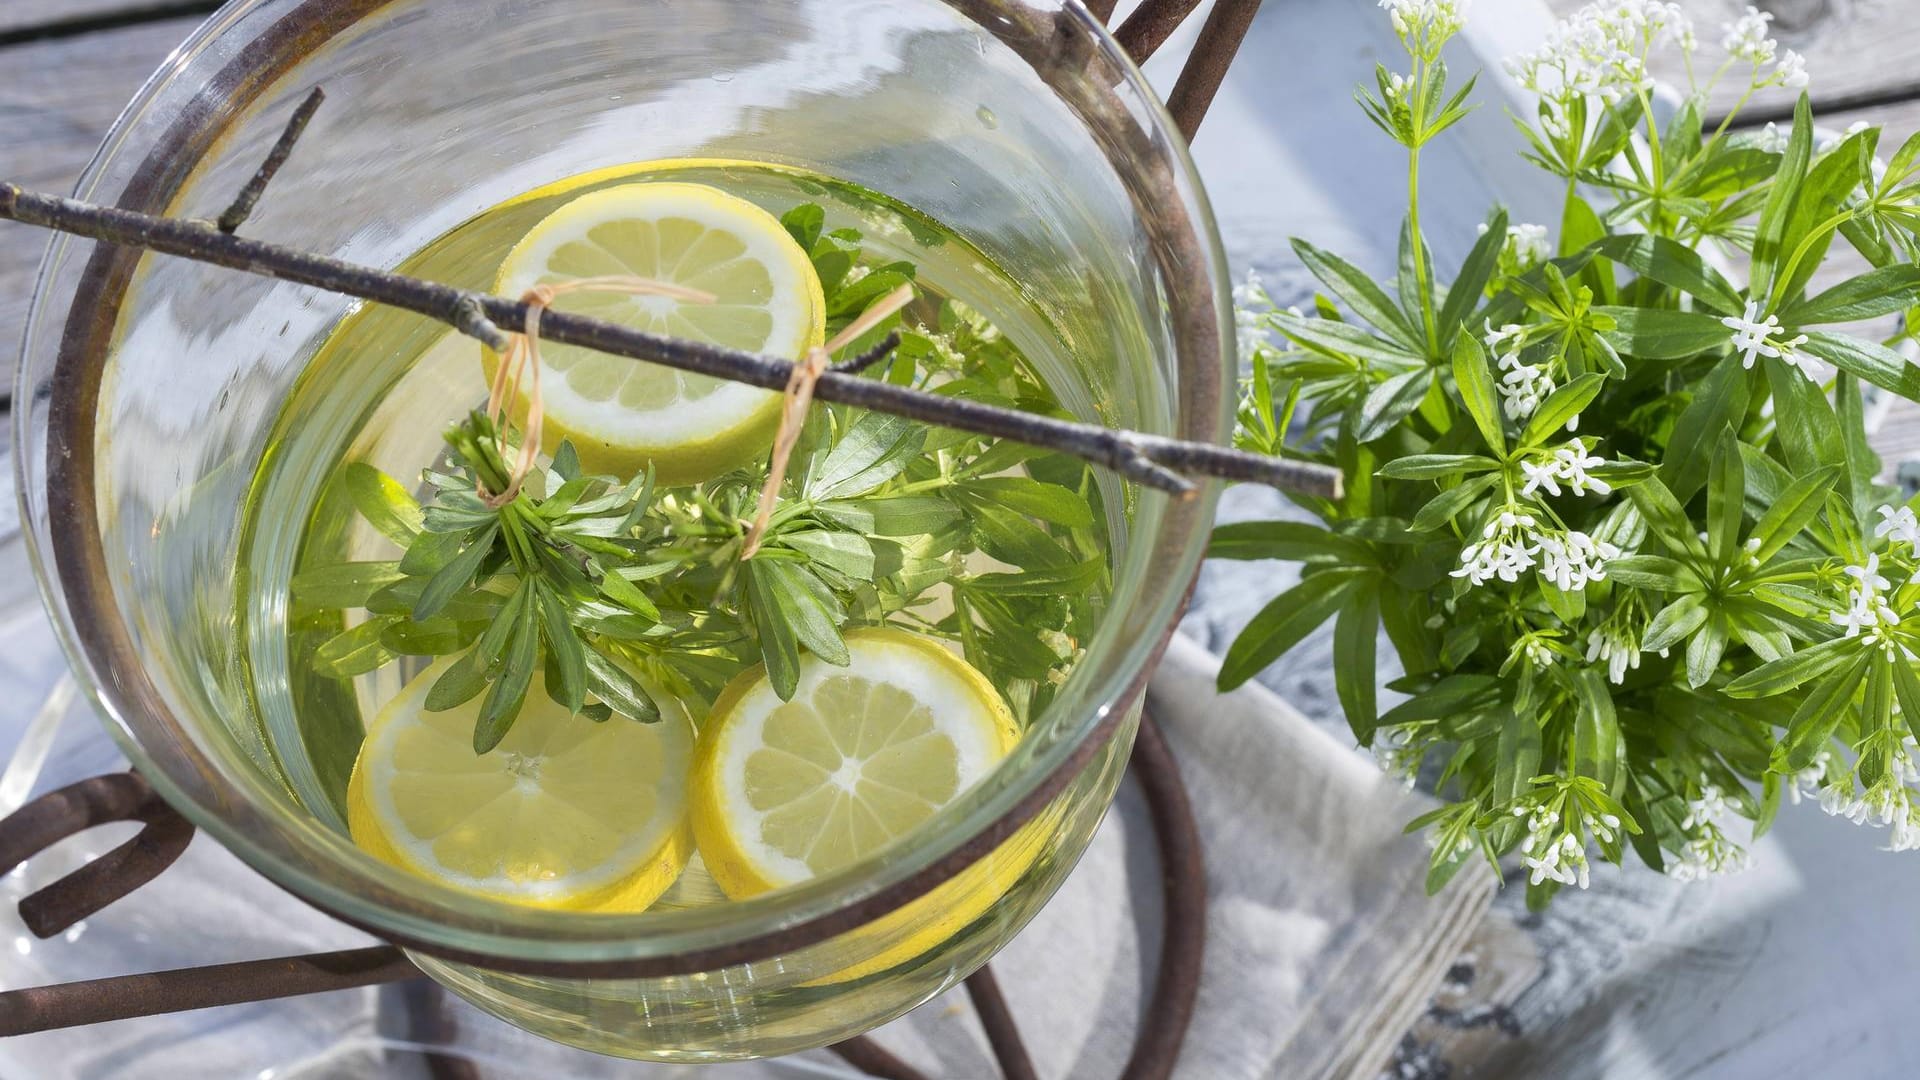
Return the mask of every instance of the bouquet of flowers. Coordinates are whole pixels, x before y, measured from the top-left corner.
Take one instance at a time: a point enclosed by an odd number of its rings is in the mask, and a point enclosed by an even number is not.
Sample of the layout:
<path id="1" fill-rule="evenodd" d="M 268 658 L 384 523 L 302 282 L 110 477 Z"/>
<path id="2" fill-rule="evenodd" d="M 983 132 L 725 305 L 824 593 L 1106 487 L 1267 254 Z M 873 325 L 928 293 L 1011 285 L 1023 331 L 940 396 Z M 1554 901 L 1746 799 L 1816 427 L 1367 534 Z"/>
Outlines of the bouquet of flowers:
<path id="1" fill-rule="evenodd" d="M 1322 522 L 1242 522 L 1215 531 L 1213 557 L 1300 560 L 1302 580 L 1261 612 L 1230 647 L 1219 680 L 1227 688 L 1254 676 L 1326 620 L 1334 620 L 1338 697 L 1356 738 L 1408 779 L 1425 767 L 1447 804 L 1416 821 L 1434 846 L 1428 888 L 1439 889 L 1468 862 L 1516 853 L 1530 871 L 1529 902 L 1543 904 L 1563 885 L 1587 885 L 1592 854 L 1618 864 L 1627 851 L 1677 878 L 1724 873 L 1746 864 L 1734 817 L 1764 833 L 1783 800 L 1813 795 L 1830 812 L 1888 827 L 1893 849 L 1920 847 L 1915 732 L 1920 730 L 1920 520 L 1885 484 L 1865 431 L 1863 391 L 1920 398 L 1920 371 L 1895 349 L 1920 327 L 1920 135 L 1882 159 L 1875 127 L 1819 140 L 1803 93 L 1790 130 L 1734 131 L 1735 113 L 1708 123 L 1704 96 L 1720 79 L 1746 80 L 1746 94 L 1807 84 L 1801 58 L 1767 38 L 1767 16 L 1751 11 L 1724 30 L 1724 61 L 1675 108 L 1656 108 L 1648 56 L 1677 48 L 1694 72 L 1696 31 L 1675 3 L 1611 0 L 1578 11 L 1537 51 L 1508 62 L 1538 105 L 1520 124 L 1530 161 L 1565 183 L 1564 211 L 1555 231 L 1493 215 L 1451 276 L 1434 266 L 1419 225 L 1421 149 L 1465 115 L 1472 82 L 1452 93 L 1440 47 L 1461 28 L 1466 0 L 1381 0 L 1408 54 L 1410 71 L 1379 71 L 1357 100 L 1370 120 L 1407 150 L 1409 200 L 1394 279 L 1379 283 L 1335 255 L 1298 240 L 1294 250 L 1325 288 L 1311 313 L 1277 309 L 1253 281 L 1242 291 L 1242 335 L 1252 361 L 1237 440 L 1245 448 L 1336 464 L 1348 479 L 1343 498 L 1298 500 Z M 1376 642 L 1382 630 L 1398 657 L 1397 704 L 1376 701 Z M 1810 286 L 1828 256 L 1851 248 L 1872 268 L 1822 290 Z"/>

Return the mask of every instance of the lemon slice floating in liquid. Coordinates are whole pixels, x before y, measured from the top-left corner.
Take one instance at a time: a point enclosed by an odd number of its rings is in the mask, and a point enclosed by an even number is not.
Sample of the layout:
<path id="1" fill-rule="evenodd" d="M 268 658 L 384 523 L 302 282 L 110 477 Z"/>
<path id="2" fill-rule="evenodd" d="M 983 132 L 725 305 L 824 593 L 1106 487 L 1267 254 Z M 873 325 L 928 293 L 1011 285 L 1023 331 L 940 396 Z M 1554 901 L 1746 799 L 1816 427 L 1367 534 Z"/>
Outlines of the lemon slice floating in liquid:
<path id="1" fill-rule="evenodd" d="M 738 899 L 833 872 L 869 855 L 909 832 L 990 770 L 1018 742 L 1019 729 L 997 692 L 980 673 L 932 639 L 894 630 L 859 630 L 845 635 L 852 663 L 844 669 L 809 656 L 803 660 L 795 697 L 782 703 L 760 668 L 744 673 L 721 694 L 704 726 L 694 768 L 692 814 L 697 843 L 710 871 L 727 895 Z"/>
<path id="2" fill-rule="evenodd" d="M 518 719 L 495 750 L 476 756 L 471 737 L 482 698 L 439 713 L 425 710 L 426 693 L 450 661 L 442 660 L 409 682 L 372 722 L 351 775 L 347 801 L 350 833 L 359 846 L 385 861 L 446 885 L 512 902 L 557 909 L 631 912 L 645 909 L 678 877 L 692 853 L 685 789 L 695 741 L 686 711 L 667 694 L 654 694 L 663 718 L 648 725 L 617 715 L 600 724 L 549 700 L 537 671 Z"/>
<path id="3" fill-rule="evenodd" d="M 774 216 L 754 204 L 706 185 L 678 182 L 638 182 L 589 192 L 562 205 L 524 236 L 502 263 L 496 290 L 516 298 L 533 286 L 600 276 L 637 276 L 712 293 L 711 304 L 609 292 L 578 291 L 558 297 L 553 310 L 590 316 L 662 334 L 796 359 L 823 340 L 825 318 L 822 288 L 807 255 Z M 652 465 L 662 484 L 691 484 L 723 474 L 766 452 L 778 423 L 779 393 L 581 348 L 542 342 L 546 451 L 570 438 L 588 472 L 630 475 Z M 490 351 L 483 354 L 489 380 L 499 360 Z M 516 406 L 525 421 L 525 394 Z"/>

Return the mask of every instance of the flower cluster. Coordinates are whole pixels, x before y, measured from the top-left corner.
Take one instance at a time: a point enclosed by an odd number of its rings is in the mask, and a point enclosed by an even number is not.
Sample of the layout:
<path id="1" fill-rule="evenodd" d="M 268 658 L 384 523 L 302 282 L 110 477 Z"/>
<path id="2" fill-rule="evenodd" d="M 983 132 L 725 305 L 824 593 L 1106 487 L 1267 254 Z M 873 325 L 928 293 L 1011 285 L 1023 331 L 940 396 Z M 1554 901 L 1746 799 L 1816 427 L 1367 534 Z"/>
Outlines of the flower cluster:
<path id="1" fill-rule="evenodd" d="M 1467 578 L 1472 585 L 1482 585 L 1496 577 L 1505 583 L 1516 583 L 1521 574 L 1537 565 L 1536 555 L 1540 549 L 1537 520 L 1530 514 L 1509 509 L 1503 512 L 1485 526 L 1481 540 L 1470 544 L 1462 551 L 1459 568 L 1451 572 L 1451 576 Z"/>
<path id="2" fill-rule="evenodd" d="M 1496 331 L 1488 322 L 1484 339 L 1489 350 L 1499 355 L 1498 366 L 1500 374 L 1495 386 L 1502 400 L 1502 408 L 1508 419 L 1525 421 L 1556 388 L 1550 363 L 1527 364 L 1521 356 L 1527 336 L 1524 328 L 1516 324 L 1506 324 Z"/>
<path id="3" fill-rule="evenodd" d="M 1603 623 L 1589 632 L 1584 660 L 1587 664 L 1603 663 L 1607 666 L 1609 681 L 1615 685 L 1622 684 L 1628 671 L 1641 667 L 1640 632 L 1642 628 L 1636 606 L 1623 605 Z"/>
<path id="4" fill-rule="evenodd" d="M 1531 871 L 1530 883 L 1536 885 L 1550 881 L 1587 888 L 1589 883 L 1589 864 L 1583 834 L 1600 843 L 1610 843 L 1618 837 L 1622 819 L 1613 813 L 1593 810 L 1580 800 L 1561 797 L 1551 800 L 1525 800 L 1512 807 L 1511 814 L 1526 819 L 1526 834 L 1520 847 L 1524 865 Z M 1562 808 L 1570 813 L 1572 820 L 1563 820 Z"/>
<path id="5" fill-rule="evenodd" d="M 1421 56 L 1437 50 L 1438 44 L 1457 33 L 1462 28 L 1469 0 L 1379 0 L 1379 6 L 1387 11 L 1395 31 L 1411 52 Z"/>
<path id="6" fill-rule="evenodd" d="M 1809 80 L 1804 67 L 1804 58 L 1792 50 L 1780 50 L 1776 41 L 1768 36 L 1772 16 L 1749 5 L 1741 16 L 1725 26 L 1721 46 L 1733 61 L 1749 63 L 1752 69 L 1752 85 L 1756 87 L 1777 86 L 1800 90 L 1808 85 Z"/>
<path id="7" fill-rule="evenodd" d="M 1570 530 L 1559 534 L 1545 534 L 1540 537 L 1541 576 L 1565 592 L 1581 591 L 1588 583 L 1604 580 L 1606 562 L 1621 556 L 1621 550 L 1610 542 L 1596 540 L 1584 532 Z"/>
<path id="8" fill-rule="evenodd" d="M 1610 104 L 1651 89 L 1653 82 L 1645 64 L 1650 51 L 1668 42 L 1690 51 L 1695 44 L 1692 24 L 1678 4 L 1639 0 L 1607 0 L 1581 8 L 1561 23 L 1540 49 L 1508 60 L 1507 69 L 1524 87 L 1561 106 L 1577 97 L 1596 97 Z"/>
<path id="9" fill-rule="evenodd" d="M 1732 815 L 1732 806 L 1717 786 L 1711 783 L 1702 786 L 1699 796 L 1688 803 L 1688 810 L 1679 827 L 1689 835 L 1677 861 L 1668 868 L 1668 873 L 1679 881 L 1695 881 L 1742 871 L 1750 865 L 1750 857 L 1745 848 L 1728 838 L 1722 823 Z"/>
<path id="10" fill-rule="evenodd" d="M 1879 571 L 1879 554 L 1869 554 L 1864 564 L 1845 567 L 1845 573 L 1855 580 L 1848 590 L 1846 608 L 1829 614 L 1830 622 L 1844 628 L 1846 636 L 1853 637 L 1882 626 L 1899 624 L 1900 619 L 1888 602 L 1886 591 L 1891 584 Z"/>
<path id="11" fill-rule="evenodd" d="M 1514 506 L 1503 510 L 1483 527 L 1481 539 L 1467 545 L 1461 552 L 1459 567 L 1450 572 L 1451 577 L 1467 579 L 1475 587 L 1496 579 L 1509 584 L 1518 582 L 1521 574 L 1537 567 L 1542 579 L 1567 592 L 1580 591 L 1589 583 L 1605 579 L 1605 563 L 1622 555 L 1618 546 L 1576 530 L 1543 529 L 1534 515 Z"/>
<path id="12" fill-rule="evenodd" d="M 1244 369 L 1252 363 L 1258 350 L 1267 341 L 1266 315 L 1274 310 L 1275 306 L 1256 271 L 1249 269 L 1243 282 L 1234 286 L 1232 292 L 1234 306 L 1236 342 L 1240 367 Z"/>
<path id="13" fill-rule="evenodd" d="M 1517 276 L 1534 269 L 1554 255 L 1554 249 L 1546 226 L 1537 224 L 1521 223 L 1508 226 L 1498 260 L 1498 272 L 1503 276 Z M 1483 222 L 1479 227 L 1479 233 L 1484 236 L 1489 227 Z"/>
<path id="14" fill-rule="evenodd" d="M 1521 495 L 1531 495 L 1543 487 L 1550 495 L 1562 495 L 1560 484 L 1564 482 L 1572 494 L 1579 495 L 1590 492 L 1603 495 L 1611 493 L 1611 486 L 1603 479 L 1590 475 L 1589 470 L 1606 464 L 1606 460 L 1592 454 L 1591 449 L 1583 440 L 1572 439 L 1539 460 L 1523 460 L 1520 466 L 1526 478 Z"/>
<path id="15" fill-rule="evenodd" d="M 1911 786 L 1920 780 L 1920 769 L 1914 759 L 1920 748 L 1911 735 L 1905 735 L 1889 746 L 1886 773 L 1862 792 L 1856 785 L 1853 772 L 1843 766 L 1830 751 L 1822 751 L 1813 766 L 1798 775 L 1795 802 L 1804 794 L 1816 796 L 1821 809 L 1830 815 L 1844 818 L 1855 824 L 1890 828 L 1889 851 L 1920 850 L 1920 794 Z"/>
<path id="16" fill-rule="evenodd" d="M 1788 339 L 1777 335 L 1783 328 L 1773 313 L 1761 318 L 1761 304 L 1757 301 L 1747 301 L 1742 315 L 1722 317 L 1721 324 L 1733 331 L 1731 342 L 1735 351 L 1741 355 L 1743 368 L 1751 369 L 1759 356 L 1779 359 L 1816 382 L 1823 380 L 1815 360 L 1797 351 L 1808 339 L 1804 333 Z"/>

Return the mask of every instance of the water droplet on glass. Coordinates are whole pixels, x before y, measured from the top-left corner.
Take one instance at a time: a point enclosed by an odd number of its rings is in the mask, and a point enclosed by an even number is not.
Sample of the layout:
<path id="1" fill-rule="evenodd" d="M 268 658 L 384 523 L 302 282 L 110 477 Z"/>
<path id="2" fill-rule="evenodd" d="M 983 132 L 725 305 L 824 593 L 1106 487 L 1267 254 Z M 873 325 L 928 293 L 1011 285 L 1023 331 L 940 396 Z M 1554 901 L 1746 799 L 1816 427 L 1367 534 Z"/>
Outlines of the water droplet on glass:
<path id="1" fill-rule="evenodd" d="M 976 111 L 976 117 L 983 126 L 991 130 L 997 129 L 998 125 L 997 115 L 985 105 L 980 105 Z"/>

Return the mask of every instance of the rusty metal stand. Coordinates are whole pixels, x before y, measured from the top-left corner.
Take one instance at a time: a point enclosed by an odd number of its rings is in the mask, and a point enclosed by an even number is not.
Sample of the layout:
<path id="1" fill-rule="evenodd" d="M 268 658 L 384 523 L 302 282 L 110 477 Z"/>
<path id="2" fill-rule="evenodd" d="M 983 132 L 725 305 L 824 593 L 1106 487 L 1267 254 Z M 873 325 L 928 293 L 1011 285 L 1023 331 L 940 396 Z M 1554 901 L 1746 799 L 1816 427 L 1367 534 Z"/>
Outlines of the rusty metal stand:
<path id="1" fill-rule="evenodd" d="M 162 1014 L 368 986 L 423 977 L 399 948 L 381 946 L 160 971 L 0 992 L 0 1037 Z M 40 796 L 0 822 L 0 876 L 73 834 L 115 821 L 141 821 L 146 826 L 131 841 L 27 896 L 17 905 L 30 931 L 46 940 L 148 884 L 184 852 L 195 830 L 135 772 L 97 776 Z M 1150 717 L 1143 717 L 1129 766 L 1145 795 L 1160 852 L 1165 906 L 1159 968 L 1143 1024 L 1120 1080 L 1166 1080 L 1175 1065 L 1193 1012 L 1203 960 L 1206 894 L 1201 842 L 1183 782 L 1163 736 Z M 1005 1080 L 1039 1080 L 1010 1007 L 989 966 L 966 979 L 967 989 Z M 930 1080 L 872 1040 L 861 1036 L 830 1048 L 852 1066 L 882 1080 Z M 425 985 L 405 998 L 411 1027 L 424 1043 L 450 1038 L 453 1028 L 437 988 Z M 475 1065 L 451 1055 L 429 1055 L 429 1067 L 436 1079 L 475 1080 L 484 1075 Z"/>

